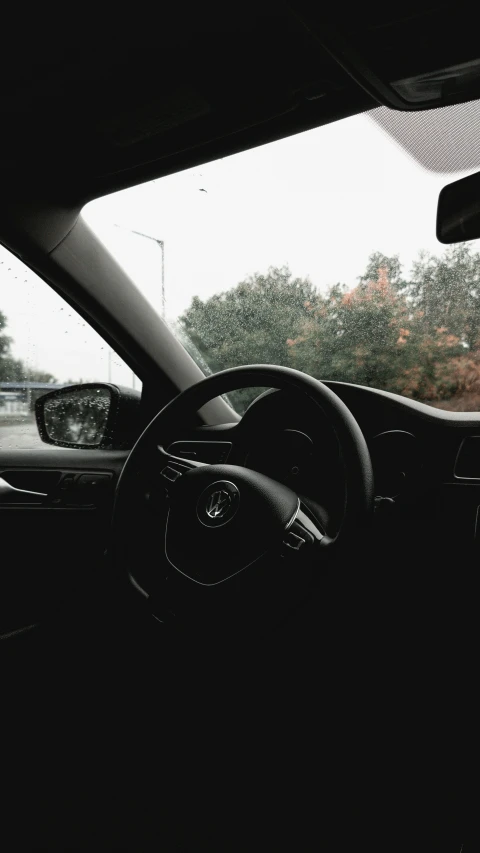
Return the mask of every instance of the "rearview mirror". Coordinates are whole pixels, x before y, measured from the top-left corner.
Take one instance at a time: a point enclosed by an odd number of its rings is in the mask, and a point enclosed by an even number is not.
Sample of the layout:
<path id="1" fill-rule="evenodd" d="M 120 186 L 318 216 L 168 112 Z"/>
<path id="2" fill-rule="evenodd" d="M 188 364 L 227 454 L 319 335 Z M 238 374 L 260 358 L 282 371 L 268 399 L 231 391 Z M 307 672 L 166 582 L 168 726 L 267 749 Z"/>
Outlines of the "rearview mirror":
<path id="1" fill-rule="evenodd" d="M 41 439 L 47 443 L 65 447 L 72 447 L 88 449 L 121 447 L 133 443 L 141 394 L 127 389 L 121 389 L 114 385 L 97 383 L 68 386 L 44 395 L 37 400 L 35 406 L 37 425 Z"/>
<path id="2" fill-rule="evenodd" d="M 449 244 L 467 241 L 480 238 L 480 172 L 446 185 L 440 192 L 437 211 L 437 238 L 441 243 Z"/>

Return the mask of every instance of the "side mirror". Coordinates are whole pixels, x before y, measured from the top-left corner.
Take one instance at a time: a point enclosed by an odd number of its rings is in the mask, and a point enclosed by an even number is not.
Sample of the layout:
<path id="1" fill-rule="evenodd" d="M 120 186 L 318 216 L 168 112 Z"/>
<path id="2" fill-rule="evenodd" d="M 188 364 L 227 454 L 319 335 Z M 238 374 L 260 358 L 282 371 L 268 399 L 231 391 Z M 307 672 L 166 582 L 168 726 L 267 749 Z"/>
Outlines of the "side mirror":
<path id="1" fill-rule="evenodd" d="M 140 392 L 122 388 L 109 384 L 94 383 L 68 386 L 41 396 L 35 403 L 35 411 L 38 430 L 41 438 L 46 443 L 64 447 L 89 449 L 100 448 L 117 448 L 131 446 L 137 437 L 139 423 L 138 416 L 141 396 Z"/>

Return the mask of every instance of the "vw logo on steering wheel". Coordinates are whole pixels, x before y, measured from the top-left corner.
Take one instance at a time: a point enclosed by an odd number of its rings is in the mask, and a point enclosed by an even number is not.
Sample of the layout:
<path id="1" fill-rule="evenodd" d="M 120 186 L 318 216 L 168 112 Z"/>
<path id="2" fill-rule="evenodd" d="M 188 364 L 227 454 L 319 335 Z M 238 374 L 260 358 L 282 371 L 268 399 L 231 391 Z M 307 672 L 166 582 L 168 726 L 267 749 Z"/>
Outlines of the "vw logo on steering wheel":
<path id="1" fill-rule="evenodd" d="M 210 485 L 202 492 L 197 503 L 197 515 L 202 524 L 213 527 L 223 525 L 232 519 L 237 510 L 240 496 L 238 488 L 232 483 L 228 481 L 220 481 Z"/>
<path id="2" fill-rule="evenodd" d="M 231 502 L 230 495 L 225 490 L 218 490 L 213 493 L 207 501 L 206 510 L 208 517 L 212 519 L 217 518 L 223 518 L 228 512 Z"/>

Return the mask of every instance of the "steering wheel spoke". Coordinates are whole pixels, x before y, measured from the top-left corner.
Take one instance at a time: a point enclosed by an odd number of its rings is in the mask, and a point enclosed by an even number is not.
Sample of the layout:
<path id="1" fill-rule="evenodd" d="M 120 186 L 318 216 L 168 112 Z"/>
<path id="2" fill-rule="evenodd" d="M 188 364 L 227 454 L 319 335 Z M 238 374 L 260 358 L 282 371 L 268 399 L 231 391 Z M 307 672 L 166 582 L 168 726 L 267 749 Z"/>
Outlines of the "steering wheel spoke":
<path id="1" fill-rule="evenodd" d="M 322 530 L 318 522 L 314 522 L 306 511 L 304 507 L 300 501 L 298 510 L 292 523 L 286 532 L 284 540 L 284 545 L 290 549 L 299 552 L 305 545 L 310 546 L 320 543 L 325 537 L 325 531 Z"/>
<path id="2" fill-rule="evenodd" d="M 160 468 L 160 475 L 165 482 L 165 485 L 173 483 L 190 470 L 197 468 L 204 467 L 205 463 L 196 460 L 192 460 L 181 457 L 177 457 L 167 452 L 162 446 L 158 445 L 157 449 Z"/>

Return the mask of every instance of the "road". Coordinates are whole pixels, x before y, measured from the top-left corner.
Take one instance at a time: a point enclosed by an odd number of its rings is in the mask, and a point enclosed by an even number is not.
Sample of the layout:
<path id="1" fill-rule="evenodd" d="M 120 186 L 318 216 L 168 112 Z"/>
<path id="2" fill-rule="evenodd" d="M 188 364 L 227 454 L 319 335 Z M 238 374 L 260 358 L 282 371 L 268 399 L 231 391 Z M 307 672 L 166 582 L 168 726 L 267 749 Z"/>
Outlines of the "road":
<path id="1" fill-rule="evenodd" d="M 49 446 L 43 443 L 40 439 L 36 425 L 34 421 L 18 423 L 3 424 L 0 417 L 0 451 L 22 449 L 34 449 L 38 450 L 47 448 Z"/>

